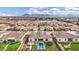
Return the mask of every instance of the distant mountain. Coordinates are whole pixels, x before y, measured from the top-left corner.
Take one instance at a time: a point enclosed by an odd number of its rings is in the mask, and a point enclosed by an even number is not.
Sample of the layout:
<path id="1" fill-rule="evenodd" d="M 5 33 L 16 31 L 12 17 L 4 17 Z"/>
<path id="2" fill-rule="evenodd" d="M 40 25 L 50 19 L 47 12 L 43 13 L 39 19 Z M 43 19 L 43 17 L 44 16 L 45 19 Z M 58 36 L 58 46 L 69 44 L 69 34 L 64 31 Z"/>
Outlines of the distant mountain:
<path id="1" fill-rule="evenodd" d="M 45 14 L 30 14 L 32 15 L 28 14 L 25 14 L 21 16 L 30 17 L 79 17 L 79 15 L 74 15 L 70 14 L 64 15 L 57 15 Z"/>
<path id="2" fill-rule="evenodd" d="M 32 15 L 28 14 L 24 14 L 23 16 L 30 17 L 52 17 L 52 15 L 48 14 L 30 14 Z"/>

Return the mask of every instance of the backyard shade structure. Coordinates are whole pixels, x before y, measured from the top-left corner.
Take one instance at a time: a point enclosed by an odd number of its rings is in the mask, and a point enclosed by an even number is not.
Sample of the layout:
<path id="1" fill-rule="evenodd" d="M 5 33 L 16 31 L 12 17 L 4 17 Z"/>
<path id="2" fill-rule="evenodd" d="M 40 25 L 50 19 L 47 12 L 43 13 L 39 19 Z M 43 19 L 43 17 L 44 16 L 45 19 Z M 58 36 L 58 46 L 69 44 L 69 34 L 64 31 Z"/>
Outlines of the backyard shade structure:
<path id="1" fill-rule="evenodd" d="M 20 40 L 23 36 L 25 33 L 26 32 L 7 32 L 6 34 L 1 36 L 0 39 L 3 40 L 9 40 L 7 39 L 12 40 Z"/>
<path id="2" fill-rule="evenodd" d="M 64 41 L 64 42 L 69 41 L 71 40 L 75 42 L 75 41 L 79 41 L 79 36 L 72 34 L 71 34 L 64 32 L 53 32 L 53 33 L 57 40 L 61 42 Z"/>
<path id="3" fill-rule="evenodd" d="M 33 32 L 35 33 L 31 33 L 31 35 L 29 37 L 29 41 L 34 41 L 32 42 L 39 41 L 52 41 L 52 37 L 46 33 L 42 32 Z"/>
<path id="4" fill-rule="evenodd" d="M 71 34 L 64 32 L 59 31 L 61 32 L 55 32 L 57 31 L 53 32 L 56 38 L 79 38 L 79 36 Z"/>
<path id="5" fill-rule="evenodd" d="M 75 34 L 79 35 L 79 30 L 75 32 L 77 33 Z"/>

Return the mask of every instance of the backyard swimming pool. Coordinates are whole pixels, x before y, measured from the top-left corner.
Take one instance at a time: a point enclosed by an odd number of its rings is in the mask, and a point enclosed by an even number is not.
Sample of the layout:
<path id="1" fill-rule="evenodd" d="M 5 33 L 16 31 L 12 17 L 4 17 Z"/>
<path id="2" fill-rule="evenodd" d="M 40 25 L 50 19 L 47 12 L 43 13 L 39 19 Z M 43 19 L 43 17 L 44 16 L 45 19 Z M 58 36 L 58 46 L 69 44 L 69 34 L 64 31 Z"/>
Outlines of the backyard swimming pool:
<path id="1" fill-rule="evenodd" d="M 38 49 L 45 49 L 45 45 L 44 42 L 39 42 L 38 45 Z"/>

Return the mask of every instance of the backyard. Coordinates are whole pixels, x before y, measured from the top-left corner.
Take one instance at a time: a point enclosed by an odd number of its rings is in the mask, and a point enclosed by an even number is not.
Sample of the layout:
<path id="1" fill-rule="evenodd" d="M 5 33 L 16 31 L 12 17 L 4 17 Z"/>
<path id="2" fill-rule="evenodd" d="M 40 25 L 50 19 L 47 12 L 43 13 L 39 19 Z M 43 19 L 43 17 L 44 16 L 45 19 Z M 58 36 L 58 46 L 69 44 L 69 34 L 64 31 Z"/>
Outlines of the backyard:
<path id="1" fill-rule="evenodd" d="M 0 44 L 0 51 L 16 51 L 20 45 L 20 43 L 18 42 L 10 44 Z"/>
<path id="2" fill-rule="evenodd" d="M 73 41 L 70 45 L 70 43 L 61 43 L 61 44 L 64 48 L 66 51 L 79 51 L 79 42 L 73 43 Z M 67 46 L 69 47 L 64 47 Z"/>
<path id="3" fill-rule="evenodd" d="M 20 43 L 13 43 L 15 44 L 11 44 L 7 47 L 6 51 L 16 51 L 20 45 Z"/>
<path id="4" fill-rule="evenodd" d="M 46 45 L 46 49 L 47 51 L 51 51 L 54 50 L 52 51 L 56 50 L 56 46 L 54 44 L 50 46 L 48 45 Z"/>
<path id="5" fill-rule="evenodd" d="M 52 51 L 57 50 L 56 46 L 54 45 L 56 44 L 48 45 L 45 43 L 45 50 L 50 51 Z M 35 45 L 32 45 L 32 49 L 33 51 L 37 50 L 37 45 L 33 44 Z"/>
<path id="6" fill-rule="evenodd" d="M 53 51 L 57 50 L 57 48 L 55 44 L 53 43 L 50 45 L 49 46 L 46 42 L 45 44 L 46 50 L 49 51 Z"/>
<path id="7" fill-rule="evenodd" d="M 35 45 L 32 45 L 32 50 L 36 50 L 37 49 L 37 45 L 33 44 Z"/>
<path id="8" fill-rule="evenodd" d="M 0 51 L 1 51 L 5 48 L 6 44 L 0 44 Z"/>

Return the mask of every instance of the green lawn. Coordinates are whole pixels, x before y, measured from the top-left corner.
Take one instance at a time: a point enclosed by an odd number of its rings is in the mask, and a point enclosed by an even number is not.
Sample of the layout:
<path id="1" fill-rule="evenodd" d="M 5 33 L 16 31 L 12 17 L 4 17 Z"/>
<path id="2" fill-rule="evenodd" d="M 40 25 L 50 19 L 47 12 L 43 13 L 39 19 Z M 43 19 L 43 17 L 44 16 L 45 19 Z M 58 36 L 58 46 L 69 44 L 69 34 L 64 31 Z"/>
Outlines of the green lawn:
<path id="1" fill-rule="evenodd" d="M 62 43 L 62 45 L 66 51 L 67 50 L 75 51 L 79 51 L 79 42 L 77 43 L 71 43 L 70 47 L 68 48 L 66 48 L 63 46 L 68 44 L 69 43 Z"/>
<path id="2" fill-rule="evenodd" d="M 0 51 L 2 51 L 5 47 L 7 44 L 0 44 Z"/>
<path id="3" fill-rule="evenodd" d="M 47 30 L 50 31 L 54 31 L 52 30 Z"/>
<path id="4" fill-rule="evenodd" d="M 15 51 L 19 48 L 20 44 L 21 43 L 15 43 L 13 44 L 9 44 L 9 45 L 6 50 L 7 51 Z"/>
<path id="5" fill-rule="evenodd" d="M 36 50 L 37 49 L 37 45 L 32 45 L 32 50 Z"/>
<path id="6" fill-rule="evenodd" d="M 56 46 L 53 44 L 50 46 L 46 44 L 46 46 L 45 46 L 47 51 L 51 51 L 54 50 L 52 51 L 57 50 Z"/>
<path id="7" fill-rule="evenodd" d="M 57 50 L 56 46 L 53 44 L 50 46 L 48 46 L 45 42 L 45 49 L 48 51 L 52 51 Z M 32 45 L 32 51 L 38 50 L 37 49 L 37 45 L 33 44 L 35 45 Z"/>

